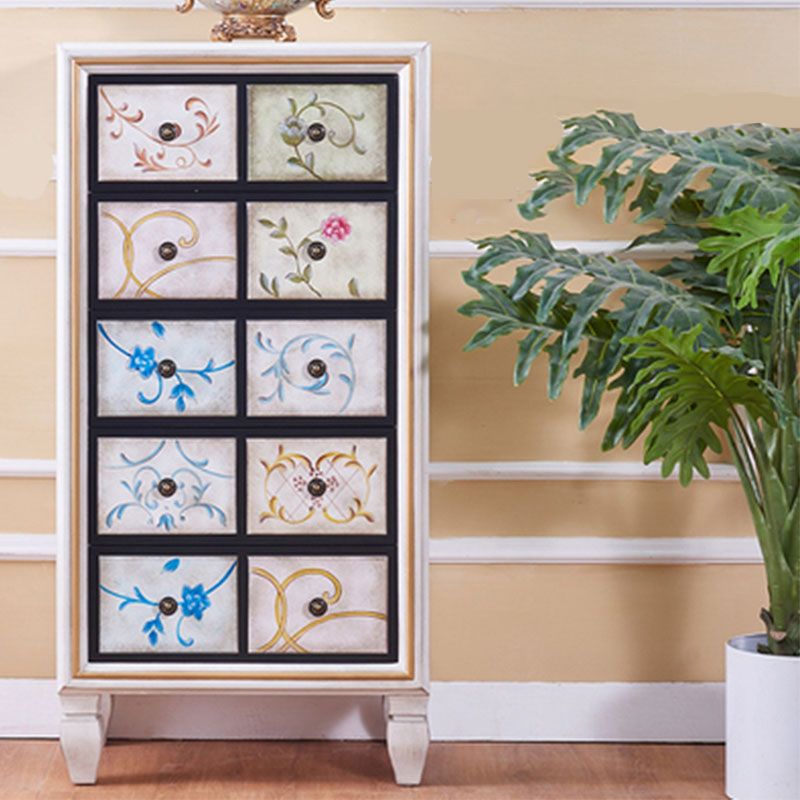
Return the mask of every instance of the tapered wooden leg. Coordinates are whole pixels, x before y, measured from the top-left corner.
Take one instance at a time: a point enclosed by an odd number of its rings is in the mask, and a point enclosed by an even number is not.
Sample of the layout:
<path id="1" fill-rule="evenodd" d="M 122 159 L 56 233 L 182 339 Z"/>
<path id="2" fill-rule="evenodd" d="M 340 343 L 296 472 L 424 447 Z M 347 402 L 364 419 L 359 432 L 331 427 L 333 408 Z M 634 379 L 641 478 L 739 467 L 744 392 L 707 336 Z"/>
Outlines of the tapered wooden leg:
<path id="1" fill-rule="evenodd" d="M 418 785 L 421 781 L 426 759 L 430 738 L 427 714 L 428 704 L 428 694 L 408 695 L 387 696 L 383 699 L 387 726 L 387 746 L 396 781 L 400 785 Z"/>
<path id="2" fill-rule="evenodd" d="M 111 712 L 112 701 L 110 695 L 92 694 L 69 694 L 61 696 L 62 712 L 60 731 L 60 741 L 71 781 L 75 784 L 95 784 L 97 777 L 97 773 L 102 749 L 105 743 Z"/>

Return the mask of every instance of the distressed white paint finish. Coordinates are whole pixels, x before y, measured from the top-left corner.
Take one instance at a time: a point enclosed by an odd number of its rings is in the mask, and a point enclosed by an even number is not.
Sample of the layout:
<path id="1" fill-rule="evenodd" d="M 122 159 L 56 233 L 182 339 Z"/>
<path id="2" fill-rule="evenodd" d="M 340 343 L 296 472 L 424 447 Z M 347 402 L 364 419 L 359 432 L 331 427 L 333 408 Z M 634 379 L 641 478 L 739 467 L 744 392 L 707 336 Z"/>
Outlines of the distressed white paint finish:
<path id="1" fill-rule="evenodd" d="M 382 299 L 386 298 L 387 228 L 387 202 L 314 202 L 292 201 L 248 203 L 248 298 L 267 301 L 274 298 L 311 301 L 318 299 Z M 311 269 L 311 284 L 291 281 L 306 265 Z M 282 218 L 286 220 L 286 234 L 289 239 L 276 236 Z M 286 253 L 287 244 L 296 254 Z M 320 257 L 319 245 L 325 249 Z"/>
<path id="2" fill-rule="evenodd" d="M 107 84 L 98 86 L 98 180 L 103 181 L 175 181 L 198 180 L 218 181 L 235 180 L 237 176 L 236 147 L 237 126 L 236 107 L 237 100 L 236 87 L 232 85 L 141 85 Z M 174 138 L 164 139 L 162 125 L 172 125 Z"/>
<path id="3" fill-rule="evenodd" d="M 75 784 L 81 785 L 92 784 L 96 782 L 99 763 L 106 737 L 111 713 L 112 702 L 110 695 L 93 694 L 61 696 L 62 715 L 60 729 L 60 744 L 67 766 L 71 781 Z"/>
<path id="4" fill-rule="evenodd" d="M 387 165 L 388 136 L 387 121 L 388 90 L 386 84 L 312 84 L 252 84 L 248 89 L 249 136 L 248 149 L 248 179 L 254 181 L 300 181 L 317 185 L 325 181 L 386 181 L 388 176 Z M 324 138 L 312 142 L 310 125 L 317 125 Z"/>
<path id="5" fill-rule="evenodd" d="M 431 686 L 430 715 L 431 734 L 434 741 L 579 741 L 720 742 L 724 740 L 724 683 L 600 683 L 482 682 L 433 682 Z M 291 739 L 381 739 L 385 731 L 381 698 L 368 697 L 219 696 L 211 695 L 162 695 L 157 697 L 117 695 L 109 731 L 111 739 Z M 54 679 L 0 679 L 0 738 L 55 738 L 58 733 L 60 711 Z"/>
<path id="6" fill-rule="evenodd" d="M 248 560 L 249 602 L 249 652 L 290 653 L 306 651 L 312 653 L 386 653 L 388 645 L 387 607 L 388 597 L 388 559 L 384 556 L 250 556 Z M 283 588 L 285 637 L 279 627 L 278 612 L 282 608 L 276 584 Z M 311 612 L 311 602 L 323 600 L 327 608 L 319 617 Z M 290 642 L 296 642 L 300 648 L 293 648 Z"/>
<path id="7" fill-rule="evenodd" d="M 384 416 L 387 408 L 386 352 L 387 344 L 387 326 L 385 321 L 361 319 L 302 320 L 263 320 L 247 322 L 247 408 L 249 416 L 313 416 L 317 417 Z M 316 374 L 311 371 L 315 364 L 323 373 Z"/>
<path id="8" fill-rule="evenodd" d="M 97 380 L 98 416 L 231 416 L 236 413 L 235 324 L 232 320 L 162 320 L 105 320 L 97 322 Z M 163 359 L 172 361 L 172 374 L 159 375 Z M 204 378 L 195 373 L 207 369 Z"/>
<path id="9" fill-rule="evenodd" d="M 236 439 L 219 437 L 170 439 L 145 437 L 127 438 L 98 437 L 98 463 L 97 522 L 99 534 L 235 534 L 236 528 Z"/>
<path id="10" fill-rule="evenodd" d="M 352 534 L 379 535 L 387 533 L 386 515 L 387 493 L 387 439 L 378 437 L 365 437 L 300 439 L 284 438 L 249 438 L 247 442 L 248 533 L 256 535 Z M 312 481 L 322 481 L 323 494 L 314 497 Z"/>
<path id="11" fill-rule="evenodd" d="M 383 704 L 386 718 L 386 738 L 389 755 L 396 781 L 399 785 L 410 786 L 417 785 L 421 782 L 430 741 L 430 730 L 428 722 L 428 711 L 429 697 L 426 693 L 412 696 L 387 696 Z"/>
<path id="12" fill-rule="evenodd" d="M 231 299 L 237 296 L 237 212 L 235 203 L 139 202 L 100 202 L 98 212 L 98 294 L 101 299 L 203 299 L 208 298 Z M 167 244 L 175 245 L 173 253 L 167 253 L 162 247 Z"/>

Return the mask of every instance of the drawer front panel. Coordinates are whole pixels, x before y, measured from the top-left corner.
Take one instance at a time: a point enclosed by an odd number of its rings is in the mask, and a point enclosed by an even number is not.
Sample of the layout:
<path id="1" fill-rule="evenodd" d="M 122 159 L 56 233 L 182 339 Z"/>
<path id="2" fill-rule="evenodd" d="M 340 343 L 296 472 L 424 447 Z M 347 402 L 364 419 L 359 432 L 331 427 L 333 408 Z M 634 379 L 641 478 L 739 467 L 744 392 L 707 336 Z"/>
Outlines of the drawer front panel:
<path id="1" fill-rule="evenodd" d="M 105 202 L 98 206 L 98 295 L 100 299 L 170 299 L 235 298 L 237 290 L 237 243 L 236 239 L 237 217 L 236 205 L 232 203 L 139 203 Z"/>
<path id="2" fill-rule="evenodd" d="M 288 201 L 280 203 L 253 203 L 248 206 L 249 245 L 248 296 L 253 299 L 385 299 L 387 284 L 387 204 L 378 202 L 335 202 L 317 203 Z"/>
<path id="3" fill-rule="evenodd" d="M 97 403 L 99 416 L 129 415 L 133 416 L 232 415 L 236 412 L 235 334 L 233 321 L 169 321 L 107 320 L 97 324 Z"/>
<path id="4" fill-rule="evenodd" d="M 99 561 L 99 653 L 235 653 L 238 647 L 236 561 L 234 556 L 195 557 L 141 556 L 100 556 Z"/>
<path id="5" fill-rule="evenodd" d="M 272 320 L 247 323 L 248 361 L 248 413 L 252 416 L 385 416 L 386 409 L 386 322 L 379 320 Z"/>
<path id="6" fill-rule="evenodd" d="M 386 653 L 388 646 L 388 559 L 382 556 L 302 557 L 250 557 L 248 561 L 249 601 L 249 650 L 254 653 L 286 654 L 321 653 Z"/>
<path id="7" fill-rule="evenodd" d="M 387 122 L 388 90 L 385 84 L 265 84 L 249 86 L 249 179 L 257 181 L 357 181 L 382 182 L 387 180 Z"/>
<path id="8" fill-rule="evenodd" d="M 99 438 L 98 443 L 98 489 L 97 518 L 98 532 L 102 534 L 229 534 L 236 533 L 236 443 L 234 439 L 212 438 L 159 439 L 155 438 Z"/>
<path id="9" fill-rule="evenodd" d="M 103 84 L 98 87 L 98 180 L 103 181 L 229 181 L 237 179 L 237 93 L 234 85 L 195 84 L 173 85 L 147 85 Z"/>
<path id="10" fill-rule="evenodd" d="M 348 534 L 379 535 L 387 533 L 387 444 L 385 439 L 352 437 L 331 439 L 249 439 L 247 445 L 248 493 L 248 532 L 252 534 Z"/>

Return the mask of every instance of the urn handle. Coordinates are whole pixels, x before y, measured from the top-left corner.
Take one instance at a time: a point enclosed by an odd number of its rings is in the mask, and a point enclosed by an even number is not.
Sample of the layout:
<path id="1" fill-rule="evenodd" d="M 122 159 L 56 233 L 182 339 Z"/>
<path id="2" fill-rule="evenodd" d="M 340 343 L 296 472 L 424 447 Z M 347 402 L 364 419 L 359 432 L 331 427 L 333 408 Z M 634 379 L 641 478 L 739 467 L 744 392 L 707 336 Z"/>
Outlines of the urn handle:
<path id="1" fill-rule="evenodd" d="M 315 0 L 316 9 L 319 15 L 325 19 L 332 19 L 336 12 L 328 7 L 332 0 Z"/>

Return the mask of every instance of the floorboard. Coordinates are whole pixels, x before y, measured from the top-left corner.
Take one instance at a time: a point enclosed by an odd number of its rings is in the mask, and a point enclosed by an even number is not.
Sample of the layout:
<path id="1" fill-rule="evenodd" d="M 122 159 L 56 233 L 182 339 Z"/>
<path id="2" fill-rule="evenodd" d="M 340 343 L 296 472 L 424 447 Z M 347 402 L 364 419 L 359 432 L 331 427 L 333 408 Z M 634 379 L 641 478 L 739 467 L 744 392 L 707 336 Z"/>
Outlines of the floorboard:
<path id="1" fill-rule="evenodd" d="M 423 786 L 409 790 L 394 786 L 384 745 L 377 742 L 285 742 L 112 741 L 105 747 L 97 786 L 75 788 L 70 784 L 56 741 L 0 740 L 0 800 L 313 800 L 507 800 L 707 800 L 723 798 L 723 747 L 711 745 L 488 743 L 435 743 L 431 747 Z"/>

